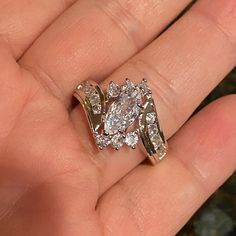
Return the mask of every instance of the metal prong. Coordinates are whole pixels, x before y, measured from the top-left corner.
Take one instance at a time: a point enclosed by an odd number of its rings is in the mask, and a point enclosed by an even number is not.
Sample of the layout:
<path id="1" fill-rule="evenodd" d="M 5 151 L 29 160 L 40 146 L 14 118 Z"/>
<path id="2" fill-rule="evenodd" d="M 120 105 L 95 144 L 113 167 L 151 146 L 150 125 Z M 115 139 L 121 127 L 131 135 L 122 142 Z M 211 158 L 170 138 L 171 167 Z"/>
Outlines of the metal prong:
<path id="1" fill-rule="evenodd" d="M 137 106 L 142 109 L 143 107 L 144 106 L 140 103 L 138 103 Z"/>
<path id="2" fill-rule="evenodd" d="M 106 137 L 107 136 L 110 134 L 104 130 L 103 133 Z"/>
<path id="3" fill-rule="evenodd" d="M 79 84 L 76 89 L 81 90 L 83 88 L 82 84 Z"/>
<path id="4" fill-rule="evenodd" d="M 111 97 L 108 93 L 107 93 L 105 96 L 107 102 Z"/>

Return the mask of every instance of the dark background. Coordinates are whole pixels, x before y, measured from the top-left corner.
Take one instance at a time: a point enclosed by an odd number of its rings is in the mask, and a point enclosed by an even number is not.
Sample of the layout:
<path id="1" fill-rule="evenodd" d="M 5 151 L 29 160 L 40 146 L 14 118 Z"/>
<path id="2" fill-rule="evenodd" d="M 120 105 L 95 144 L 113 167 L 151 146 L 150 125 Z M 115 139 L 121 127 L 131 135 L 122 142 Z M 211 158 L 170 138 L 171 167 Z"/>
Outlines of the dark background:
<path id="1" fill-rule="evenodd" d="M 189 222 L 181 231 L 177 236 L 236 236 L 236 172 L 217 192 L 213 194 L 213 195 L 192 218 Z M 206 98 L 195 112 L 197 112 L 205 106 L 220 97 L 224 96 L 228 94 L 236 94 L 236 67 Z M 231 109 L 236 109 L 236 105 Z M 235 121 L 236 123 L 236 116 Z"/>

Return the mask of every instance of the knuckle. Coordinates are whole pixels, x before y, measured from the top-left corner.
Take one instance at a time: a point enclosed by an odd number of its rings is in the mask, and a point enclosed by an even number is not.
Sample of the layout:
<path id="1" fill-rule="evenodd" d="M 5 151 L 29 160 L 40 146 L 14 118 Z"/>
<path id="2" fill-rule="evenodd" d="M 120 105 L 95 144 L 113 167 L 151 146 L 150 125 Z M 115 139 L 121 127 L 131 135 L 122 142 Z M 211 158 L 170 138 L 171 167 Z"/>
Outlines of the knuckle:
<path id="1" fill-rule="evenodd" d="M 53 95 L 54 97 L 63 103 L 64 102 L 60 99 L 65 96 L 63 90 L 57 82 L 52 78 L 50 74 L 45 71 L 42 67 L 35 64 L 36 65 L 32 66 L 28 64 L 21 63 L 21 69 L 22 69 L 29 73 L 45 90 L 46 91 Z"/>
<path id="2" fill-rule="evenodd" d="M 235 0 L 223 1 L 225 0 L 210 1 L 208 0 L 207 2 L 203 2 L 193 9 L 205 18 L 205 22 L 209 23 L 207 24 L 212 24 L 219 32 L 223 34 L 228 42 L 232 45 L 235 50 L 236 48 L 236 30 L 235 26 L 236 22 L 236 2 Z"/>
<path id="3" fill-rule="evenodd" d="M 101 0 L 103 1 L 101 1 L 96 2 L 97 6 L 114 24 L 125 36 L 132 44 L 136 49 L 142 48 L 141 47 L 144 40 L 142 39 L 143 37 L 144 27 L 138 19 L 136 15 L 137 14 L 132 13 L 135 6 L 135 4 L 128 4 L 118 0 L 114 1 Z"/>

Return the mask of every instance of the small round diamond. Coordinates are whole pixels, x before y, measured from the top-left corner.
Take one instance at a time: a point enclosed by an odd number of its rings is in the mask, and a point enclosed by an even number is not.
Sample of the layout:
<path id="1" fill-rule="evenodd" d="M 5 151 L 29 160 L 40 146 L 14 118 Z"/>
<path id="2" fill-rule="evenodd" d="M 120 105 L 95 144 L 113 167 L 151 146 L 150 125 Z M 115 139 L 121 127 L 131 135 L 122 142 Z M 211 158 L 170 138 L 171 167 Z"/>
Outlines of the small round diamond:
<path id="1" fill-rule="evenodd" d="M 96 144 L 97 144 L 99 148 L 103 149 L 104 148 L 110 144 L 110 140 L 108 136 L 104 135 L 97 135 L 96 138 Z"/>
<path id="2" fill-rule="evenodd" d="M 92 109 L 94 114 L 101 114 L 102 110 L 102 106 L 99 104 L 95 105 L 92 107 Z"/>
<path id="3" fill-rule="evenodd" d="M 111 142 L 112 147 L 118 150 L 119 149 L 122 147 L 124 143 L 124 139 L 122 134 L 118 133 L 119 134 L 116 134 L 112 137 Z"/>
<path id="4" fill-rule="evenodd" d="M 120 88 L 118 84 L 117 84 L 112 81 L 113 82 L 110 82 L 108 89 L 108 95 L 112 97 L 116 97 L 119 96 L 120 92 Z"/>
<path id="5" fill-rule="evenodd" d="M 126 134 L 125 143 L 129 146 L 133 148 L 135 148 L 135 147 L 137 144 L 139 140 L 139 137 L 137 132 L 131 132 Z"/>

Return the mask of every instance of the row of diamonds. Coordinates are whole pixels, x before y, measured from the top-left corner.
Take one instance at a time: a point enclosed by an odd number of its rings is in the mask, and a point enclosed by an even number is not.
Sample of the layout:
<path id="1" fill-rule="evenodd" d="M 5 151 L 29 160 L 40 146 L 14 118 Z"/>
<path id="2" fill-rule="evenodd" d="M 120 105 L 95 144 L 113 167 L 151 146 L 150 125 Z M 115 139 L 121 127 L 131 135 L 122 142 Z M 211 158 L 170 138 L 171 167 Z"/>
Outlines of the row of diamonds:
<path id="1" fill-rule="evenodd" d="M 137 131 L 133 131 L 126 134 L 124 134 L 118 133 L 112 136 L 101 134 L 95 136 L 97 146 L 101 149 L 103 149 L 109 145 L 111 145 L 113 148 L 118 150 L 119 149 L 125 144 L 126 144 L 132 148 L 134 149 L 136 146 L 139 140 L 139 136 Z"/>
<path id="2" fill-rule="evenodd" d="M 91 84 L 87 83 L 85 83 L 82 88 L 82 89 L 86 96 L 89 100 L 90 104 L 91 104 L 92 108 L 94 114 L 100 114 L 102 113 L 102 109 L 100 96 L 98 92 Z"/>
<path id="3" fill-rule="evenodd" d="M 157 121 L 157 117 L 155 112 L 150 112 L 152 113 L 148 113 L 146 118 L 147 124 L 147 126 L 149 137 L 153 145 L 155 150 L 157 151 L 159 149 L 163 142 L 158 129 Z"/>
<path id="4" fill-rule="evenodd" d="M 149 137 L 153 145 L 155 150 L 161 159 L 162 158 L 163 158 L 166 153 L 167 149 L 167 148 L 160 135 L 158 128 L 157 121 L 157 117 L 155 112 L 150 112 L 152 113 L 148 113 L 146 119 L 148 125 L 147 125 Z"/>

